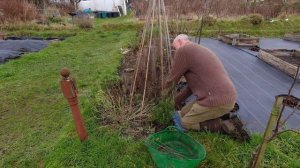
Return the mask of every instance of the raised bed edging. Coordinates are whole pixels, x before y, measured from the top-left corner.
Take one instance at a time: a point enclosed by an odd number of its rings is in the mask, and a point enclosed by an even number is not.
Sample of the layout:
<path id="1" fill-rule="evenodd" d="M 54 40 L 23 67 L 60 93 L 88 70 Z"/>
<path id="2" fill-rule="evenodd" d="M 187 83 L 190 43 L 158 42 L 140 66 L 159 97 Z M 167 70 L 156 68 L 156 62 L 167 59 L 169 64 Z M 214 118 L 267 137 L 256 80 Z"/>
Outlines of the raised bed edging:
<path id="1" fill-rule="evenodd" d="M 297 42 L 300 42 L 300 33 L 296 33 L 292 34 L 285 34 L 284 38 L 283 39 L 285 40 Z"/>
<path id="2" fill-rule="evenodd" d="M 258 57 L 269 64 L 284 72 L 293 78 L 295 78 L 295 75 L 297 71 L 297 67 L 296 66 L 289 63 L 280 59 L 265 51 L 261 49 L 259 52 Z M 300 78 L 300 77 L 298 78 L 299 80 Z"/>
<path id="3" fill-rule="evenodd" d="M 239 34 L 235 35 L 236 34 L 231 34 L 229 35 L 219 35 L 219 39 L 224 42 L 228 44 L 230 44 L 236 46 L 258 46 L 259 44 L 259 38 L 258 38 L 243 34 Z M 239 37 L 241 36 L 246 36 L 244 37 Z"/>

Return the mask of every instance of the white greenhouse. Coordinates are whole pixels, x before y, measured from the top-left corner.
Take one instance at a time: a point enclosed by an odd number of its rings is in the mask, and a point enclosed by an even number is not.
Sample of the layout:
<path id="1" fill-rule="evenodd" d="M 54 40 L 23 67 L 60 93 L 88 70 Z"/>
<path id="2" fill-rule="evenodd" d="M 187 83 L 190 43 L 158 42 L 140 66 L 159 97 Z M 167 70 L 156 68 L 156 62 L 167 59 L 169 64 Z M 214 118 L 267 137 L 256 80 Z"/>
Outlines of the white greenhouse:
<path id="1" fill-rule="evenodd" d="M 117 12 L 122 13 L 125 15 L 127 15 L 127 8 L 126 3 L 127 5 L 128 0 L 82 0 L 79 4 L 79 9 L 83 11 L 86 10 L 98 11 L 113 12 Z"/>

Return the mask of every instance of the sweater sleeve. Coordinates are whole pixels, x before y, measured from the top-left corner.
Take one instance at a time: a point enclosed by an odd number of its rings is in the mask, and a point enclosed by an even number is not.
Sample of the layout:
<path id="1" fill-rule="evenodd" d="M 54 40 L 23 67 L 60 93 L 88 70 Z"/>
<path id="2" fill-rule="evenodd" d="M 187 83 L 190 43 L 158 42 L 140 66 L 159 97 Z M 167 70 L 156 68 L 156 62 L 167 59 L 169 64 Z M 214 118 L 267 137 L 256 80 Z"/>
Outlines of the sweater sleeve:
<path id="1" fill-rule="evenodd" d="M 165 84 L 165 88 L 167 88 L 171 87 L 173 83 L 177 83 L 183 75 L 187 72 L 188 68 L 186 56 L 183 51 L 183 48 L 181 48 L 176 51 L 176 52 L 174 60 L 174 63 L 171 69 L 170 73 L 167 78 Z"/>

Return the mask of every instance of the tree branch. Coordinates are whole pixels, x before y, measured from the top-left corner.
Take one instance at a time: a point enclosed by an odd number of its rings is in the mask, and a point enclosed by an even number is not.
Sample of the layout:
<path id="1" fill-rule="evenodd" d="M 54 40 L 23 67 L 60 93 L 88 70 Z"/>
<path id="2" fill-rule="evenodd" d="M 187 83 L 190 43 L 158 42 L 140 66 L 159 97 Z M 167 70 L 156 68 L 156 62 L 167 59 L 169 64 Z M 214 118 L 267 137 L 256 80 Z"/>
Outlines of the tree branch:
<path id="1" fill-rule="evenodd" d="M 291 94 L 293 87 L 294 89 L 295 84 L 297 81 L 299 76 L 300 64 L 299 64 L 296 72 L 295 77 L 291 86 L 289 90 L 287 98 L 286 98 L 288 102 L 288 99 L 290 99 Z M 278 131 L 280 126 L 280 121 L 282 117 L 283 112 L 286 106 L 285 104 L 284 104 L 281 110 L 277 121 L 275 131 L 274 129 L 274 135 L 276 136 L 275 134 L 279 132 Z"/>
<path id="2" fill-rule="evenodd" d="M 299 101 L 297 105 L 294 109 L 293 112 L 289 114 L 287 118 L 282 122 L 281 127 L 285 125 L 286 123 L 290 118 L 290 117 L 294 115 L 300 106 L 300 102 Z"/>

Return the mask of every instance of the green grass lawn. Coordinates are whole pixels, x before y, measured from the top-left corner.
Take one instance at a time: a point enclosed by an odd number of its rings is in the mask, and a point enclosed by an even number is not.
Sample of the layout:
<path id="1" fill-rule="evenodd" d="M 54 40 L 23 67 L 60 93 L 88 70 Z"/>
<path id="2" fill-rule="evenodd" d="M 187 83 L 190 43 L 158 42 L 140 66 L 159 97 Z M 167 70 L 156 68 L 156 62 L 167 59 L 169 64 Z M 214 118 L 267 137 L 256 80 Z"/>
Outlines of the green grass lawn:
<path id="1" fill-rule="evenodd" d="M 252 25 L 248 19 L 247 21 L 247 17 L 235 19 L 227 20 L 218 20 L 214 23 L 210 25 L 206 24 L 203 29 L 203 37 L 215 37 L 219 34 L 239 33 L 243 33 L 255 36 L 266 37 L 283 37 L 285 33 L 292 32 L 300 32 L 300 16 L 288 16 L 289 21 L 281 20 L 277 18 L 275 22 L 265 21 L 261 23 L 263 24 L 257 25 Z M 179 27 L 184 33 L 187 29 L 190 34 L 196 35 L 196 31 L 199 26 L 199 21 L 184 21 L 179 23 Z M 176 28 L 175 22 L 171 22 L 172 27 Z"/>
<path id="2" fill-rule="evenodd" d="M 43 25 L 35 23 L 30 23 L 32 22 L 26 23 L 21 22 L 19 23 L 10 23 L 0 24 L 0 32 L 4 31 L 8 36 L 19 36 L 40 37 L 46 37 L 44 38 L 51 37 L 68 37 L 76 35 L 80 30 L 75 24 L 68 23 L 67 21 L 66 21 L 59 24 L 57 23 L 52 23 L 49 25 Z"/>
<path id="3" fill-rule="evenodd" d="M 95 107 L 97 93 L 102 91 L 112 82 L 118 81 L 119 77 L 117 72 L 121 59 L 120 48 L 129 46 L 137 42 L 137 29 L 141 26 L 129 18 L 120 18 L 96 22 L 92 30 L 77 30 L 76 35 L 68 38 L 62 42 L 53 43 L 41 52 L 28 54 L 19 59 L 10 61 L 0 66 L 0 163 L 0 167 L 116 167 L 154 167 L 154 164 L 142 141 L 123 136 L 120 132 L 109 126 L 103 125 L 98 120 L 99 112 Z M 247 167 L 252 152 L 261 139 L 257 134 L 250 143 L 242 144 L 234 141 L 226 136 L 208 133 L 190 133 L 195 139 L 204 145 L 207 151 L 207 157 L 201 167 Z M 62 67 L 67 67 L 71 69 L 71 75 L 77 79 L 80 96 L 80 104 L 90 136 L 88 141 L 80 143 L 74 129 L 73 120 L 67 103 L 61 94 L 59 83 L 60 79 L 59 72 Z M 269 146 L 264 163 L 265 167 L 300 167 L 300 137 L 292 134 L 285 134 L 271 144 Z M 43 32 L 31 33 L 34 35 L 49 36 L 60 33 L 60 30 L 47 30 L 45 35 Z M 23 30 L 25 36 L 31 30 Z M 15 30 L 7 31 L 13 34 Z"/>

